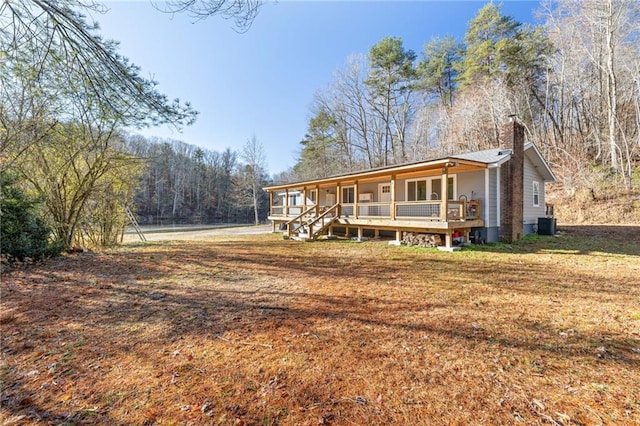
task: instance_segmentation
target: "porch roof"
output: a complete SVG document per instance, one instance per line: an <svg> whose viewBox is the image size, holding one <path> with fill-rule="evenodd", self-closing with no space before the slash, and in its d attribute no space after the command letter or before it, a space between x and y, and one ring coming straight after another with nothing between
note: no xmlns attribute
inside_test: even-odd
<svg viewBox="0 0 640 426"><path fill-rule="evenodd" d="M472 153L444 157L432 160L400 164L398 165L375 168L338 175L320 179L296 182L265 187L263 189L267 191L273 191L311 186L329 185L337 183L352 182L358 180L374 180L394 175L398 178L403 178L426 172L447 168L448 172L452 174L465 171L483 169L488 167L493 164L503 156L510 156L510 150L503 153L497 149L488 151L496 151L490 154L483 151Z"/></svg>

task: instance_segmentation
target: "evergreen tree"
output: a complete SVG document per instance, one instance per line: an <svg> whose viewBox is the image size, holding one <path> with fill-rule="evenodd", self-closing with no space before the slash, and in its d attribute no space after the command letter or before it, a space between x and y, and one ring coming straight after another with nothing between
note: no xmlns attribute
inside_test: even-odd
<svg viewBox="0 0 640 426"><path fill-rule="evenodd" d="M451 108L453 102L453 95L456 88L456 80L458 73L456 69L456 63L460 61L461 57L462 46L452 37L445 37L443 38L434 38L424 45L423 52L424 59L417 65L417 71L421 81L421 85L428 93L438 95L441 104Z"/></svg>
<svg viewBox="0 0 640 426"><path fill-rule="evenodd" d="M50 241L51 230L47 225L40 212L40 200L29 196L16 186L16 178L5 171L0 171L0 254L10 260L23 260L27 258L39 259L59 254L63 245Z"/></svg>
<svg viewBox="0 0 640 426"><path fill-rule="evenodd" d="M394 155L394 161L406 161L406 134L409 118L410 106L408 97L415 87L415 73L414 63L416 56L412 50L405 50L401 38L397 37L386 37L370 49L369 54L370 69L368 78L365 82L373 91L373 104L376 111L384 122L384 165L388 165L390 162L389 155L390 150Z"/></svg>

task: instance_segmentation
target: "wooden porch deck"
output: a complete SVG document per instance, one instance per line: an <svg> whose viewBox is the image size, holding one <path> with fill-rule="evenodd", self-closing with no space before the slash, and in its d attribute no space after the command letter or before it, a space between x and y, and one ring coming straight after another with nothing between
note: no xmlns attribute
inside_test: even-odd
<svg viewBox="0 0 640 426"><path fill-rule="evenodd" d="M401 240L403 232L413 232L439 234L444 234L445 247L451 248L453 244L452 234L456 231L461 232L468 243L471 228L485 226L481 213L481 202L474 200L435 200L433 201L421 201L386 203L375 202L367 203L339 203L332 206L272 206L269 218L273 224L273 232L277 230L279 224L286 224L286 233L290 238L303 231L306 239L314 239L319 235L314 232L326 232L332 236L334 227L346 228L349 234L349 228L356 228L359 239L363 237L364 229L373 230L376 236L381 231L395 231L397 241ZM318 218L322 218L322 224L318 226ZM331 214L326 214L329 209Z"/></svg>

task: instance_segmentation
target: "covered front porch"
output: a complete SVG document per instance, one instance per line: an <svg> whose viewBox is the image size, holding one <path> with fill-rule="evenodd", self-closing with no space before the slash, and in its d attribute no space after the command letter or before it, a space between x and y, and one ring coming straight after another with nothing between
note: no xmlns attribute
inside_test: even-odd
<svg viewBox="0 0 640 426"><path fill-rule="evenodd" d="M345 229L345 233L362 238L366 230L372 230L376 237L383 231L395 232L396 241L400 241L404 232L434 233L442 235L445 247L454 247L454 235L461 234L465 242L469 241L472 228L484 227L483 205L486 164L467 160L447 158L442 160L391 167L318 180L265 188L270 193L270 216L274 232L280 229L289 237L297 237L301 239L315 239L321 235L333 235L335 228Z"/></svg>

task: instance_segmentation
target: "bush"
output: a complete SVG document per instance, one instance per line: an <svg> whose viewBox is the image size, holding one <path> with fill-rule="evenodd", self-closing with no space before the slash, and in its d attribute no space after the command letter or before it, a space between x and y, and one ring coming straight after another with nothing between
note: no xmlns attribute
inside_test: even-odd
<svg viewBox="0 0 640 426"><path fill-rule="evenodd" d="M2 170L0 174L0 253L9 260L22 260L26 258L39 259L59 255L62 250L62 244L50 241L51 229L47 225L40 214L38 208L40 201L25 194L22 190L15 186L16 178Z"/></svg>

